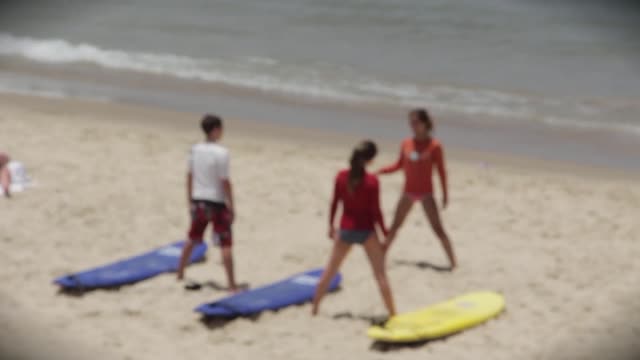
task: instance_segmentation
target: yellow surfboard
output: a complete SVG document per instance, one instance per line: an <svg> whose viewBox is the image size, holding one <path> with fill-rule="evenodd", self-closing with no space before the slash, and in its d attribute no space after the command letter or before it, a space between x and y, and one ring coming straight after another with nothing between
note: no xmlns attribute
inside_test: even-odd
<svg viewBox="0 0 640 360"><path fill-rule="evenodd" d="M450 335L480 324L496 316L503 311L505 304L504 297L494 292L484 291L486 292L474 292L413 312L403 314L393 317L383 326L372 326L367 333L369 337L379 341L393 343L407 343L435 339Z"/></svg>

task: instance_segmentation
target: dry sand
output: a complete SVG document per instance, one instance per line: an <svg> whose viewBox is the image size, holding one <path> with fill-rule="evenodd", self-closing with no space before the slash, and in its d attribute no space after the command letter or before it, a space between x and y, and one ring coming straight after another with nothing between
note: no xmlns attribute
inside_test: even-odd
<svg viewBox="0 0 640 360"><path fill-rule="evenodd" d="M292 307L251 320L241 319L207 328L191 310L198 304L226 295L211 288L189 293L168 274L116 291L95 291L78 298L59 294L50 282L54 277L127 256L182 238L189 222L184 187L186 153L191 143L199 141L198 115L117 105L41 99L4 95L0 97L0 147L24 163L39 186L0 202L0 337L4 353L9 349L33 355L62 353L80 358L113 359L377 359L553 359L557 358L620 359L640 337L637 301L640 267L640 187L637 176L613 176L602 171L560 171L521 160L519 166L490 162L478 155L475 159L450 157L451 205L442 215L457 252L461 268L453 273L434 271L428 264L445 265L445 256L417 207L411 214L390 255L389 271L399 311L408 311L470 291L488 289L504 293L508 311L489 323L445 340L383 353L370 349L371 341L365 335L368 317L385 314L364 254L356 248L345 264L343 290L325 300L320 317L312 320L309 306ZM232 150L232 175L236 188L238 217L235 229L238 280L257 286L325 263L331 243L325 237L329 197L334 173L345 165L352 144L358 140L262 126L254 129L250 123L230 121L224 143ZM190 267L186 275L190 279L225 281L217 250L212 248L206 263ZM383 177L383 208L389 221L401 188L402 176ZM395 148L385 149L378 161L379 165L395 159Z"/></svg>

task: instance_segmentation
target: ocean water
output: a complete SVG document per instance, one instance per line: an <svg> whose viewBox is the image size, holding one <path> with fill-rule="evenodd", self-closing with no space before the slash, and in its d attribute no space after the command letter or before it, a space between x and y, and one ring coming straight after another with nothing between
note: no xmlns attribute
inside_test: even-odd
<svg viewBox="0 0 640 360"><path fill-rule="evenodd" d="M368 108L404 108L424 105L436 113L477 122L483 121L545 125L551 127L608 130L627 134L640 133L640 18L632 2L617 1L449 0L181 0L37 1L5 1L0 8L0 91L51 93L61 97L70 87L68 82L47 80L44 75L18 77L17 73L30 75L28 69L45 69L48 74L82 71L99 75L123 90L100 91L101 82L85 77L82 90L70 95L126 100L130 83L116 81L120 77L139 77L138 88L147 76L160 77L165 83L178 82L242 92L257 96Z"/></svg>

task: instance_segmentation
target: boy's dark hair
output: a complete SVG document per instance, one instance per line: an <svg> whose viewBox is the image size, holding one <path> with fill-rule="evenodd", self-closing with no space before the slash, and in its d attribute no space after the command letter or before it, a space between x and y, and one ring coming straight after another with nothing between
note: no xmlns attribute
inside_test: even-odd
<svg viewBox="0 0 640 360"><path fill-rule="evenodd" d="M222 119L216 115L210 114L205 114L202 119L201 123L201 127L204 133L207 135L211 133L214 130L222 128Z"/></svg>

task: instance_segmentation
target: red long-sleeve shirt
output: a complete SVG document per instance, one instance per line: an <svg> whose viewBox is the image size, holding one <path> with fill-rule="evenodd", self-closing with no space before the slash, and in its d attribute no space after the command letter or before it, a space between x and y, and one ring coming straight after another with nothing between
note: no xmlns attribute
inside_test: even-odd
<svg viewBox="0 0 640 360"><path fill-rule="evenodd" d="M366 173L360 184L350 192L348 188L349 174L349 170L343 170L338 173L336 177L333 198L331 203L330 222L333 225L338 205L341 201L343 210L339 228L346 230L375 230L375 224L379 224L382 230L386 232L386 228L384 224L384 219L380 208L379 193L379 183L377 177L372 174Z"/></svg>
<svg viewBox="0 0 640 360"><path fill-rule="evenodd" d="M438 170L444 194L447 190L447 175L444 163L444 157L441 143L437 139L421 140L417 140L409 137L402 142L399 158L395 163L380 170L381 174L391 173L403 169L405 174L405 185L404 190L406 193L419 194L433 194L432 171L434 165Z"/></svg>

